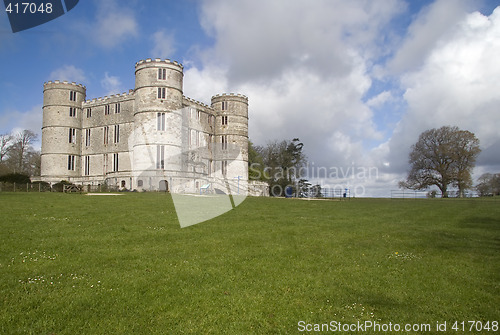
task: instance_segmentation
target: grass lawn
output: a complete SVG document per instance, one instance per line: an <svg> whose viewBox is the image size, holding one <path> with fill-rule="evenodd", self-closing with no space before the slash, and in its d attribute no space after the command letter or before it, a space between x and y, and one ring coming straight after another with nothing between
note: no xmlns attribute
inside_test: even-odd
<svg viewBox="0 0 500 335"><path fill-rule="evenodd" d="M248 198L236 209L207 222L181 229L170 196L156 193L115 196L95 196L49 193L0 193L0 334L299 334L299 320L305 324L375 322L382 324L430 324L435 334L436 322L447 322L447 334L477 334L481 332L469 330L468 320L500 322L500 199L445 199L423 200L357 199L347 201L313 201L286 199ZM465 331L451 330L454 321L465 322ZM498 329L482 332L488 334L500 333ZM359 333L392 333L364 331Z"/></svg>

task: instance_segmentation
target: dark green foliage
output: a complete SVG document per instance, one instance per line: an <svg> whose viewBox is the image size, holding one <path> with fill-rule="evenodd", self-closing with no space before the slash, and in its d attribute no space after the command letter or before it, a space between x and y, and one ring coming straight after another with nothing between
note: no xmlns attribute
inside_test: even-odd
<svg viewBox="0 0 500 335"><path fill-rule="evenodd" d="M29 176L25 174L19 173L10 173L0 177L0 182L10 183L23 184L30 183L31 181Z"/></svg>

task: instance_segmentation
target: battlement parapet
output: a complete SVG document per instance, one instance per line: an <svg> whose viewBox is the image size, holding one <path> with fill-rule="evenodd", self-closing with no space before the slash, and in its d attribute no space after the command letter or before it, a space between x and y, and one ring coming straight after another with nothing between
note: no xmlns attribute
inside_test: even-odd
<svg viewBox="0 0 500 335"><path fill-rule="evenodd" d="M183 65L180 63L176 61L172 61L169 59L167 59L163 60L159 58L153 59L149 58L145 60L141 60L137 62L136 62L135 66L136 68L142 65L142 66L155 65L160 64L164 64L173 65L178 67L182 70L183 69Z"/></svg>
<svg viewBox="0 0 500 335"><path fill-rule="evenodd" d="M118 94L107 96L90 99L86 100L85 103L87 104L101 102L103 103L109 100L114 100L111 102L117 102L121 100L121 98L124 98L135 95L134 94L134 90L129 90L128 92L124 92L120 94Z"/></svg>
<svg viewBox="0 0 500 335"><path fill-rule="evenodd" d="M237 101L248 104L248 97L242 94L228 93L230 94L224 93L222 94L218 94L214 96L212 96L211 101L212 105L215 103L222 101Z"/></svg>
<svg viewBox="0 0 500 335"><path fill-rule="evenodd" d="M63 86L70 85L75 87L75 89L77 88L81 90L86 90L86 88L85 86L81 84L77 84L76 82L71 82L71 83L67 81L53 80L55 81L49 81L44 83L44 88L46 88L48 86Z"/></svg>
<svg viewBox="0 0 500 335"><path fill-rule="evenodd" d="M210 106L204 103L193 99L185 96L183 96L183 101L186 105L190 105L190 104L198 106L202 108L204 108L212 110L214 109Z"/></svg>

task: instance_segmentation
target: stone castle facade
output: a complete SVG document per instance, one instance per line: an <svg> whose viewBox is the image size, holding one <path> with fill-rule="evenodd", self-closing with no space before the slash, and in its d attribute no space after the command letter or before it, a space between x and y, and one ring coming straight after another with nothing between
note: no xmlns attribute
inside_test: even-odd
<svg viewBox="0 0 500 335"><path fill-rule="evenodd" d="M126 93L90 100L86 100L86 88L80 84L56 81L50 81L44 84L41 177L43 181L53 183L65 180L81 185L104 185L131 190L160 190L178 193L196 193L221 190L243 191L248 185L248 98L240 94L213 95L210 106L183 96L183 66L175 61L156 59L146 59L135 63L135 88Z"/></svg>

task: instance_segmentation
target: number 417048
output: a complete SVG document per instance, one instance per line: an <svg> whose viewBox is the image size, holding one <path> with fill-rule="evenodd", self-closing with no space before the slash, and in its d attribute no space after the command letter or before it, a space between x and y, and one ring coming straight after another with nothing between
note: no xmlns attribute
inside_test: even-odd
<svg viewBox="0 0 500 335"><path fill-rule="evenodd" d="M19 14L29 14L44 13L51 14L53 10L52 3L48 2L46 3L42 3L39 5L35 3L25 2L21 3L14 3L16 4L9 3L6 8L6 12L10 13Z"/></svg>
<svg viewBox="0 0 500 335"><path fill-rule="evenodd" d="M452 329L456 331L462 331L460 332L469 331L469 332L476 331L480 332L483 331L491 331L495 332L499 330L499 322L497 321L488 321L484 322L478 321L463 321L461 322L455 321L452 326Z"/></svg>

